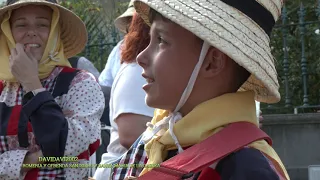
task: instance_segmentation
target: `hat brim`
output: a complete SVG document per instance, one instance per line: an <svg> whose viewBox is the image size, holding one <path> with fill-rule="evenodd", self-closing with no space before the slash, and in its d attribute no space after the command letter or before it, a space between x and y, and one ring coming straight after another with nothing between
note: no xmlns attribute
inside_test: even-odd
<svg viewBox="0 0 320 180"><path fill-rule="evenodd" d="M136 11L135 11L134 7L131 7L127 9L123 14L116 18L116 21L115 19L114 23L117 29L123 33L127 33L127 26L131 23L131 19L133 15Z"/></svg>
<svg viewBox="0 0 320 180"><path fill-rule="evenodd" d="M4 7L0 9L0 22L2 22L3 18L4 15L7 11L12 10L28 5L44 5L50 7L56 7L59 9L60 13L60 17L59 21L61 29L61 34L60 36L64 46L64 53L67 58L69 58L78 54L82 52L86 45L88 38L87 31L84 23L83 22L76 14L62 6L58 4L49 2L48 1L38 0L33 0L31 1L19 1L13 4Z"/></svg>
<svg viewBox="0 0 320 180"><path fill-rule="evenodd" d="M174 22L193 33L227 55L252 74L240 89L255 91L257 101L269 103L275 103L280 100L279 87L274 61L269 44L270 40L267 34L252 20L236 9L220 1L214 1L200 2L189 0L135 0L134 6L136 10L146 22L150 25L149 17L150 7L158 12L166 18Z"/></svg>

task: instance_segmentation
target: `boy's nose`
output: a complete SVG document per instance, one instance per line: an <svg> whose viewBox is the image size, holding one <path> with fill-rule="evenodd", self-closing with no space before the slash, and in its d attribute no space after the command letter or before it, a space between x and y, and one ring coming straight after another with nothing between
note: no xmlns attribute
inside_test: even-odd
<svg viewBox="0 0 320 180"><path fill-rule="evenodd" d="M140 53L138 55L136 59L136 62L143 68L147 67L148 63L147 48Z"/></svg>

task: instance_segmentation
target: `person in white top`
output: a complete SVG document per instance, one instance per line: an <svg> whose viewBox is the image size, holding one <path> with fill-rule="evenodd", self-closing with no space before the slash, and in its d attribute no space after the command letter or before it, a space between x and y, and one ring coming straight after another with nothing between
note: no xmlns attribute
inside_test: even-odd
<svg viewBox="0 0 320 180"><path fill-rule="evenodd" d="M98 81L105 95L106 106L106 110L107 108L109 113L110 110L109 105L110 100L111 88L115 78L120 68L121 50L123 42L123 40L120 40L110 53L105 67L98 78ZM127 33L128 26L130 26L131 21L133 13L135 10L133 6L132 1L129 5L128 9L121 15L115 19L115 27L121 32L125 34ZM110 134L109 129L111 125L110 123L109 114L106 116L104 116L105 114L103 116L104 118L104 127L107 128L105 131L102 131L102 146L103 148L101 153L105 153L107 150L107 146L109 145L110 139ZM99 160L98 163L100 162Z"/></svg>
<svg viewBox="0 0 320 180"><path fill-rule="evenodd" d="M101 73L98 80L100 85L110 87L112 87L113 82L120 68L121 51L121 47L123 43L123 39L117 43L117 44L113 49L109 55L106 65L104 69ZM135 10L133 6L133 1L131 1L127 9L123 14L116 18L114 23L116 28L121 32L125 34L126 34L130 25L133 14Z"/></svg>
<svg viewBox="0 0 320 180"><path fill-rule="evenodd" d="M107 150L109 152L102 156L103 161L107 159L111 162L119 158L122 154L126 152L127 150L146 128L146 123L150 121L153 114L154 110L146 105L144 100L145 98L145 93L141 87L146 81L142 78L141 79L142 68L135 63L123 63L114 81L111 92L110 107L110 117L112 130L111 131L111 136L110 143Z"/></svg>
<svg viewBox="0 0 320 180"><path fill-rule="evenodd" d="M120 68L120 62L121 56L120 58L121 50L121 45L123 42L123 40L122 40L118 42L118 43L113 49L109 55L106 65L98 79L100 85L110 87L112 87L113 82Z"/></svg>

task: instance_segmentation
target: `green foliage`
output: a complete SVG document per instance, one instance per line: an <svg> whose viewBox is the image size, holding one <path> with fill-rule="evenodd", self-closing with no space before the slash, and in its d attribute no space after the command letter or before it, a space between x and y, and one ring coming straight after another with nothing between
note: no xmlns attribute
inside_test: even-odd
<svg viewBox="0 0 320 180"><path fill-rule="evenodd" d="M303 105L303 83L301 62L303 54L307 62L307 68L308 78L307 85L310 105L320 105L320 63L319 59L320 55L320 51L318 51L320 47L320 34L316 34L315 31L320 28L319 16L320 11L317 7L318 5L316 1L311 2L310 0L298 1L286 1L285 5L287 12L287 17L285 23L281 18L277 23L277 25L272 34L271 43L272 50L276 60L276 66L278 73L278 77L281 88L279 89L283 100L275 106L284 107L286 98L290 98L291 104L294 107ZM284 63L285 53L284 36L286 36L286 44L288 56L287 58L288 62L288 94L286 94ZM305 18L301 18L302 9L304 9ZM292 107L282 112L288 112L292 113ZM302 50L302 43L304 41L305 45L304 47L305 51ZM261 106L266 107L266 104ZM299 17L299 12L300 14L300 20Z"/></svg>
<svg viewBox="0 0 320 180"><path fill-rule="evenodd" d="M127 9L129 2L118 2L117 0L116 5L117 9L116 7L116 14L115 12L114 18L119 16L120 15L124 12L125 12L126 8Z"/></svg>
<svg viewBox="0 0 320 180"><path fill-rule="evenodd" d="M65 0L60 4L73 11L83 20L86 25L89 37L86 49L78 56L84 56L93 62L99 71L102 71L106 63L108 56L112 49L121 38L120 34L117 30L114 25L114 19L124 12L128 6L128 2L114 1L110 0L106 1L102 0L101 1L95 0Z"/></svg>

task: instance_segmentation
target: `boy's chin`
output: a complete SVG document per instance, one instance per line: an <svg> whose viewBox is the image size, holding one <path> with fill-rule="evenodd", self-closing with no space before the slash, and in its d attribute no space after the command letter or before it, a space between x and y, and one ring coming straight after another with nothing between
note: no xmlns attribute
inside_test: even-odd
<svg viewBox="0 0 320 180"><path fill-rule="evenodd" d="M153 108L160 109L164 110L173 111L171 107L170 109L171 105L168 105L165 101L164 103L163 98L154 98L151 96L146 95L145 101L147 105L148 106Z"/></svg>
<svg viewBox="0 0 320 180"><path fill-rule="evenodd" d="M153 100L151 96L147 94L145 98L145 102L147 106L154 108L158 108L154 106L157 104L156 103L154 99Z"/></svg>
<svg viewBox="0 0 320 180"><path fill-rule="evenodd" d="M147 94L145 100L146 104L150 107L154 108L161 109L161 101L159 101L159 99L152 96L153 95Z"/></svg>

